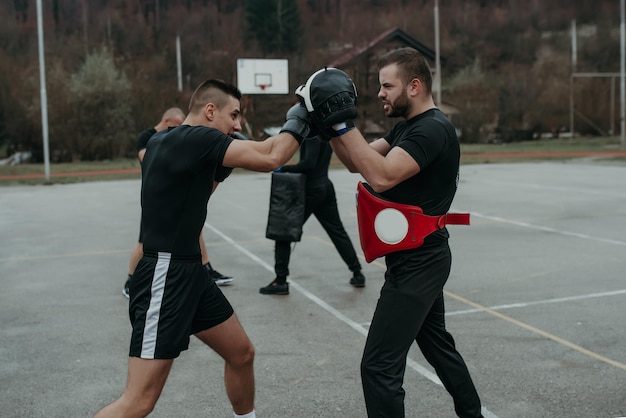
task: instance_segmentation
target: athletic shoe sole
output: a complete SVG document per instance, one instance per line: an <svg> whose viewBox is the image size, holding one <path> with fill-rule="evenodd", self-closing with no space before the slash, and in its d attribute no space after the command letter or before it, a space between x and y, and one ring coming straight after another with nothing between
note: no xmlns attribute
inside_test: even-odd
<svg viewBox="0 0 626 418"><path fill-rule="evenodd" d="M360 288L365 287L365 279L361 280L355 280L353 277L349 282L353 287Z"/></svg>
<svg viewBox="0 0 626 418"><path fill-rule="evenodd" d="M285 291L276 291L266 292L260 291L261 294L270 295L289 295L289 291L287 290Z"/></svg>

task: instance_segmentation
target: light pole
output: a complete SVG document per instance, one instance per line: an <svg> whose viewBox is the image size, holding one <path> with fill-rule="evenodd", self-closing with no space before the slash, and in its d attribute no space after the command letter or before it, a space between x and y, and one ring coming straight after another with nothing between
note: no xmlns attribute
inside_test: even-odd
<svg viewBox="0 0 626 418"><path fill-rule="evenodd" d="M46 182L49 182L50 178L49 152L48 137L48 126L47 103L46 83L45 72L44 50L43 35L42 11L41 0L37 0L37 16L38 38L39 65L40 67L40 83L41 105L42 130L43 138L44 164Z"/></svg>
<svg viewBox="0 0 626 418"><path fill-rule="evenodd" d="M176 39L176 47L177 67L178 92L182 92L183 88L182 79L182 74L181 53L181 49L180 36L181 35L177 34Z"/></svg>
<svg viewBox="0 0 626 418"><path fill-rule="evenodd" d="M441 106L441 77L440 54L440 47L439 24L439 10L438 6L439 0L435 0L434 13L435 39L435 66L436 64L435 73L435 80L436 98L436 102L437 106Z"/></svg>
<svg viewBox="0 0 626 418"><path fill-rule="evenodd" d="M577 60L577 40L576 21L572 19L571 24L571 56L572 60L571 64L570 83L570 107L569 111L570 125L570 129L571 139L573 139L575 135L574 120L574 74L576 72Z"/></svg>
<svg viewBox="0 0 626 418"><path fill-rule="evenodd" d="M620 72L620 102L621 106L620 125L620 131L622 147L626 146L626 124L626 84L624 81L624 72L626 71L624 62L625 56L624 49L624 45L626 42L626 29L624 26L624 0L620 0L620 18L621 22L619 27L620 39L620 58L619 62Z"/></svg>

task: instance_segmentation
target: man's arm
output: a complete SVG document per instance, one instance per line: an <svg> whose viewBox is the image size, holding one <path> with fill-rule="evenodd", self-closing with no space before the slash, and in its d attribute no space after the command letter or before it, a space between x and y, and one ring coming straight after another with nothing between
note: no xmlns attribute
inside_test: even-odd
<svg viewBox="0 0 626 418"><path fill-rule="evenodd" d="M286 120L279 134L260 142L248 141L232 141L226 151L222 164L227 167L238 167L261 172L268 172L276 170L290 160L298 149L304 138L308 137L310 130L310 121L308 111L303 106L296 104L287 111Z"/></svg>
<svg viewBox="0 0 626 418"><path fill-rule="evenodd" d="M344 142L340 141L330 141L333 150L338 157L350 172L355 173L359 172L355 165L352 161L348 152L345 147ZM383 138L379 138L369 143L370 147L380 154L384 156L389 152L390 146L388 142Z"/></svg>
<svg viewBox="0 0 626 418"><path fill-rule="evenodd" d="M340 140L331 140L330 144L334 152L340 160L346 167L351 173L357 173L358 170L352 161L348 152L345 147L344 143Z"/></svg>
<svg viewBox="0 0 626 418"><path fill-rule="evenodd" d="M288 162L299 148L299 144L293 135L287 132L282 132L261 142L251 141L232 141L225 154L223 161L224 166L233 168L237 167L260 172L271 172Z"/></svg>
<svg viewBox="0 0 626 418"><path fill-rule="evenodd" d="M406 151L399 147L390 148L389 144L382 138L368 144L358 129L352 129L341 136L332 139L331 143L338 156L351 171L360 173L376 192L381 192L389 189L419 172L420 168L416 161Z"/></svg>
<svg viewBox="0 0 626 418"><path fill-rule="evenodd" d="M157 131L153 128L147 129L143 131L138 135L137 140L137 156L140 163L141 164L144 158L149 140Z"/></svg>

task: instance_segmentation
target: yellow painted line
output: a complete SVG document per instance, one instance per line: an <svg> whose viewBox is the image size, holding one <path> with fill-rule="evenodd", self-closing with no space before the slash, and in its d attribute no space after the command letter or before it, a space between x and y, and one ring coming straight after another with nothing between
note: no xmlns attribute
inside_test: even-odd
<svg viewBox="0 0 626 418"><path fill-rule="evenodd" d="M615 367L626 371L626 364L621 363L596 353L550 333L515 319L499 312L477 303L448 291L444 290L445 295L458 301L510 323L546 338L576 351L587 356ZM385 264L376 260L369 264L375 265L383 269L387 269ZM332 247L335 247L331 242L315 236L314 238ZM359 258L364 259L364 258L359 255Z"/></svg>
<svg viewBox="0 0 626 418"><path fill-rule="evenodd" d="M499 312L474 302L448 291L444 291L445 295L489 314L546 338L572 349L590 357L626 371L626 364L624 364L598 354L564 339L552 334L503 314Z"/></svg>

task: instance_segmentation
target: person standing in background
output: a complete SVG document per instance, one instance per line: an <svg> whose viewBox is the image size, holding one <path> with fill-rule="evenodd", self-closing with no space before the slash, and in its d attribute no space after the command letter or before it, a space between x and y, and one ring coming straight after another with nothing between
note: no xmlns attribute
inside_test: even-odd
<svg viewBox="0 0 626 418"><path fill-rule="evenodd" d="M320 141L315 137L304 139L300 152L300 161L294 165L285 165L276 171L292 173L301 173L306 174L304 224L312 213L318 220L331 239L339 254L352 273L349 283L355 287L365 287L365 278L361 271L361 266L353 245L340 219L334 186L328 176L328 171L332 153L332 149L327 141ZM291 241L275 241L275 278L270 284L259 289L261 294L280 295L289 295L289 289L287 278L289 274L289 264L291 252Z"/></svg>

